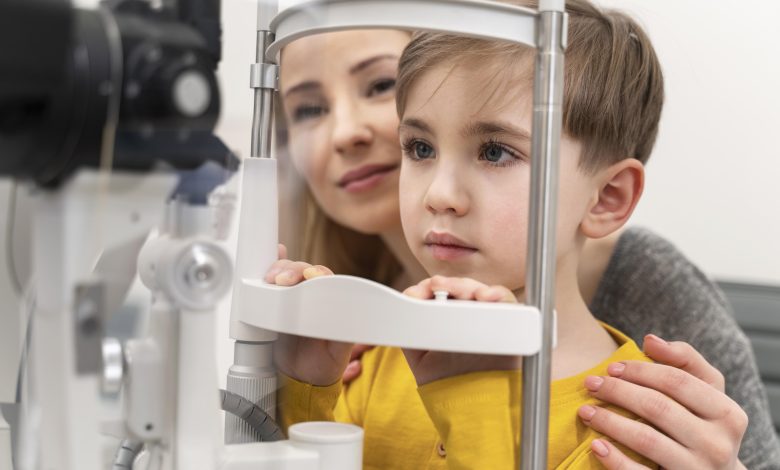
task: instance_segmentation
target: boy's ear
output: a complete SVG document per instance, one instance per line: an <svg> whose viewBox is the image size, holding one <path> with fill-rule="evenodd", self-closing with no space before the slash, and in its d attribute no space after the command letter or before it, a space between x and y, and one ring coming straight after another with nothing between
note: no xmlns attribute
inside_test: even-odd
<svg viewBox="0 0 780 470"><path fill-rule="evenodd" d="M632 158L626 158L598 172L595 178L598 185L596 194L581 224L582 232L589 238L601 238L610 234L622 227L627 221L633 212L641 196L644 186L644 166L639 160Z"/></svg>

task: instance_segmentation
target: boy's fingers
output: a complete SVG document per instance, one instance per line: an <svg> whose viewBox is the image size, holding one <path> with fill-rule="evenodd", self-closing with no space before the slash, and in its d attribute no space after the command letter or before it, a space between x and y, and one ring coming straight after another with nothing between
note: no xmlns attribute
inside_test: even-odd
<svg viewBox="0 0 780 470"><path fill-rule="evenodd" d="M506 287L498 285L492 286L484 286L476 290L475 295L477 301L495 302L517 303L517 299L513 293Z"/></svg>
<svg viewBox="0 0 780 470"><path fill-rule="evenodd" d="M450 297L460 300L475 300L475 291L481 287L485 287L484 284L469 278L453 278L441 276L435 276L431 278L430 287L433 292L440 291L447 291Z"/></svg>
<svg viewBox="0 0 780 470"><path fill-rule="evenodd" d="M265 282L274 283L277 275L282 272L285 268L293 263L293 261L286 259L280 259L272 264L271 268L267 272L264 278Z"/></svg>
<svg viewBox="0 0 780 470"><path fill-rule="evenodd" d="M412 286L404 290L404 294L410 297L421 299L427 299L431 297L430 290L423 287L419 285Z"/></svg>
<svg viewBox="0 0 780 470"><path fill-rule="evenodd" d="M669 343L654 335L645 335L643 347L644 352L654 361L681 369L711 385L721 392L725 392L725 380L721 372L714 367L694 348L688 343L678 341Z"/></svg>
<svg viewBox="0 0 780 470"><path fill-rule="evenodd" d="M485 302L501 302L505 294L499 290L492 287L485 286L481 286L475 290L474 294L475 300Z"/></svg>
<svg viewBox="0 0 780 470"><path fill-rule="evenodd" d="M347 366L343 374L342 379L343 383L347 384L352 381L360 375L362 371L362 366L359 360L352 360Z"/></svg>
<svg viewBox="0 0 780 470"><path fill-rule="evenodd" d="M280 243L278 245L278 258L279 260L287 258L287 249L285 245Z"/></svg>
<svg viewBox="0 0 780 470"><path fill-rule="evenodd" d="M374 348L374 346L372 345L356 344L353 348L350 355L350 361L358 359L362 357L363 353Z"/></svg>
<svg viewBox="0 0 780 470"><path fill-rule="evenodd" d="M647 467L638 463L626 456L615 446L605 439L597 439L591 442L591 449L603 466L608 470L636 470L647 469Z"/></svg>

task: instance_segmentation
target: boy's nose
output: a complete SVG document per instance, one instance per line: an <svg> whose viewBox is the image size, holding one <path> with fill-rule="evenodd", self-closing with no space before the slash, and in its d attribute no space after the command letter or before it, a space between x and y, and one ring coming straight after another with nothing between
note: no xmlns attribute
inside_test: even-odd
<svg viewBox="0 0 780 470"><path fill-rule="evenodd" d="M333 117L334 121L332 135L334 150L340 154L347 156L362 152L369 147L373 141L373 132L367 119L365 119L356 103L342 103L334 109Z"/></svg>
<svg viewBox="0 0 780 470"><path fill-rule="evenodd" d="M431 213L436 215L449 214L457 216L463 216L468 212L469 206L469 199L467 191L459 183L457 169L442 164L437 170L432 181L427 190L424 201L426 209Z"/></svg>

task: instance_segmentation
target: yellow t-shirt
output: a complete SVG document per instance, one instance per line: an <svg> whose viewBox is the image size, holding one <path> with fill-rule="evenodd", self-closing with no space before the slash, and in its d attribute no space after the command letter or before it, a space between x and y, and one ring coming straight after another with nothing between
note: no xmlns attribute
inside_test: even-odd
<svg viewBox="0 0 780 470"><path fill-rule="evenodd" d="M292 424L305 421L336 421L356 424L364 428L364 469L516 469L518 464L521 382L519 371L493 371L472 373L436 381L418 388L401 350L397 348L379 347L366 353L362 359L363 373L343 389L340 382L327 387L319 387L283 377L279 400L280 423L285 431ZM613 328L603 325L620 346L608 359L589 370L551 383L548 469L580 469L603 468L590 450L590 443L601 435L584 424L577 415L578 408L585 404L597 405L639 419L626 411L591 397L582 383L587 375L605 375L609 363L627 360L650 361L632 340ZM621 446L627 454L653 468L653 463L644 461Z"/></svg>

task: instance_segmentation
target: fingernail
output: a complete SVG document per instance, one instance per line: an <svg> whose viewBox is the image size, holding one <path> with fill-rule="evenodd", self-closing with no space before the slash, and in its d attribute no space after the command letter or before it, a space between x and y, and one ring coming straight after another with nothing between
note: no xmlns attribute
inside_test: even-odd
<svg viewBox="0 0 780 470"><path fill-rule="evenodd" d="M591 391L598 391L604 382L604 378L597 376L590 376L585 379L585 386Z"/></svg>
<svg viewBox="0 0 780 470"><path fill-rule="evenodd" d="M303 275L307 280L310 279L317 277L322 276L324 273L314 266L307 268L303 271Z"/></svg>
<svg viewBox="0 0 780 470"><path fill-rule="evenodd" d="M648 334L647 337L664 345L667 345L670 344L661 338L653 334Z"/></svg>
<svg viewBox="0 0 780 470"><path fill-rule="evenodd" d="M619 362L617 363L613 363L609 365L607 370L610 375L616 377L617 377L621 376L625 369L625 364Z"/></svg>
<svg viewBox="0 0 780 470"><path fill-rule="evenodd" d="M596 409L593 407L589 405L585 405L581 407L580 407L578 411L578 415L583 419L587 421L590 421L596 413Z"/></svg>
<svg viewBox="0 0 780 470"><path fill-rule="evenodd" d="M359 366L359 362L360 361L354 360L350 362L346 368L346 372L354 372Z"/></svg>
<svg viewBox="0 0 780 470"><path fill-rule="evenodd" d="M291 271L287 270L280 272L277 276L276 274L275 280L276 284L281 284L291 282L294 276L294 275Z"/></svg>
<svg viewBox="0 0 780 470"><path fill-rule="evenodd" d="M601 439L597 439L591 442L591 448L598 456L603 457L607 457L609 454L609 450Z"/></svg>

